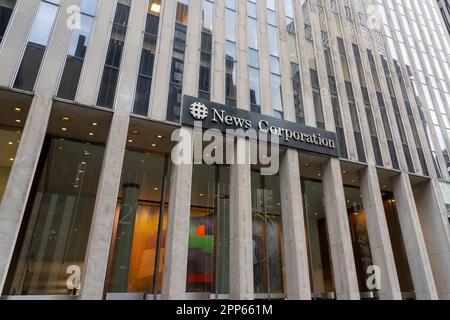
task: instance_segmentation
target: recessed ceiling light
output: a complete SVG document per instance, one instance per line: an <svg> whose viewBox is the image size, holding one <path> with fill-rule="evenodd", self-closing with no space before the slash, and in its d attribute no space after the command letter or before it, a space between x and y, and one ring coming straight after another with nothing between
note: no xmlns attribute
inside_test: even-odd
<svg viewBox="0 0 450 320"><path fill-rule="evenodd" d="M64 127L60 129L65 132L69 130L68 129Z"/></svg>
<svg viewBox="0 0 450 320"><path fill-rule="evenodd" d="M347 174L347 171L343 170L345 171L342 171L343 174Z"/></svg>
<svg viewBox="0 0 450 320"><path fill-rule="evenodd" d="M18 107L16 107L15 106L14 111L19 113L22 112L22 109Z"/></svg>
<svg viewBox="0 0 450 320"><path fill-rule="evenodd" d="M61 146L58 147L59 150L63 150L63 147Z"/></svg>
<svg viewBox="0 0 450 320"><path fill-rule="evenodd" d="M146 157L147 156L150 156L152 154L149 152L145 152Z"/></svg>
<svg viewBox="0 0 450 320"><path fill-rule="evenodd" d="M17 123L21 123L23 121L19 119L16 119L15 122Z"/></svg>
<svg viewBox="0 0 450 320"><path fill-rule="evenodd" d="M305 163L305 167L307 167L311 165L309 163Z"/></svg>
<svg viewBox="0 0 450 320"><path fill-rule="evenodd" d="M154 188L155 191L158 191L160 189L158 188Z"/></svg>
<svg viewBox="0 0 450 320"><path fill-rule="evenodd" d="M162 135L158 135L156 136L158 139L162 139L164 137Z"/></svg>
<svg viewBox="0 0 450 320"><path fill-rule="evenodd" d="M9 145L13 145L13 142L9 141L11 142L8 142Z"/></svg>
<svg viewBox="0 0 450 320"><path fill-rule="evenodd" d="M91 132L89 134L90 136L94 136L95 134Z"/></svg>
<svg viewBox="0 0 450 320"><path fill-rule="evenodd" d="M156 144L152 144L152 147L157 147L157 145Z"/></svg>
<svg viewBox="0 0 450 320"><path fill-rule="evenodd" d="M200 197L204 197L204 194L202 193L201 192Z"/></svg>
<svg viewBox="0 0 450 320"><path fill-rule="evenodd" d="M91 155L90 154L90 152L88 151L84 151L84 154L87 156Z"/></svg>
<svg viewBox="0 0 450 320"><path fill-rule="evenodd" d="M98 124L97 122L92 122L91 125L95 127L99 125Z"/></svg>
<svg viewBox="0 0 450 320"><path fill-rule="evenodd" d="M82 161L84 162L81 162L82 165L86 165L86 162Z"/></svg>
<svg viewBox="0 0 450 320"><path fill-rule="evenodd" d="M13 161L14 161L14 158L11 158L8 160Z"/></svg>
<svg viewBox="0 0 450 320"><path fill-rule="evenodd" d="M352 183L356 183L356 180L352 180Z"/></svg>
<svg viewBox="0 0 450 320"><path fill-rule="evenodd" d="M70 121L70 118L66 116L64 116L63 115L62 120L66 122Z"/></svg>
<svg viewBox="0 0 450 320"><path fill-rule="evenodd" d="M135 134L139 134L140 133L139 130L133 130L132 133Z"/></svg>
<svg viewBox="0 0 450 320"><path fill-rule="evenodd" d="M129 143L133 143L133 140L131 139L128 140Z"/></svg>

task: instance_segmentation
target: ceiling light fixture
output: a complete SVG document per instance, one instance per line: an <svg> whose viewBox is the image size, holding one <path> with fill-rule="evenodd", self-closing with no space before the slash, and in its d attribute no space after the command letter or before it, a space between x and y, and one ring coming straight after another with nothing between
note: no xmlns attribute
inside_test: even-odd
<svg viewBox="0 0 450 320"><path fill-rule="evenodd" d="M19 119L16 119L15 122L17 123L21 123L23 121Z"/></svg>
<svg viewBox="0 0 450 320"><path fill-rule="evenodd" d="M63 116L62 119L62 121L66 122L70 121L70 118L66 116Z"/></svg>
<svg viewBox="0 0 450 320"><path fill-rule="evenodd" d="M18 107L16 107L15 106L14 111L19 113L22 112L22 109Z"/></svg>
<svg viewBox="0 0 450 320"><path fill-rule="evenodd" d="M164 137L162 135L158 135L156 136L158 139L162 139Z"/></svg>
<svg viewBox="0 0 450 320"><path fill-rule="evenodd" d="M60 129L65 132L69 130L68 129L64 127Z"/></svg>

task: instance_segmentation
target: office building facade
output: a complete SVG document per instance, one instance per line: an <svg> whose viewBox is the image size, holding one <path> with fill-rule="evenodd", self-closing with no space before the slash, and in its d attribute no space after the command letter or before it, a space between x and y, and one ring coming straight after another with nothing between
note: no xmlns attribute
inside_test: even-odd
<svg viewBox="0 0 450 320"><path fill-rule="evenodd" d="M440 10L446 6L429 0L0 0L0 143L2 152L0 159L0 293L4 299L450 299L450 39ZM195 135L192 120L201 120L223 133L227 127L254 127L279 137L279 171L271 175L264 174L264 161L211 164L207 160L177 163L171 158L179 130ZM251 144L242 137L233 137L232 154L238 158ZM222 149L205 147L204 156L217 155Z"/></svg>

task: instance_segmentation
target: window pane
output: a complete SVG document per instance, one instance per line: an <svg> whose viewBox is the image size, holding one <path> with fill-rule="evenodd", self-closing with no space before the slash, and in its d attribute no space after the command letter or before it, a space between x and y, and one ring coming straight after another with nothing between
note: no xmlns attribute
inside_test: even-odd
<svg viewBox="0 0 450 320"><path fill-rule="evenodd" d="M116 215L113 239L113 246L114 250L110 256L111 266L108 292L115 293L152 293L154 288L158 294L161 289L163 270L164 238L161 248L157 248L158 231L160 226L164 235L167 225L167 210L166 205L162 211L162 217L160 221L162 188L165 170L164 157L156 155L149 156L139 152L126 151L124 161L120 189L116 209ZM158 269L155 271L157 251L161 253ZM153 287L156 274L157 276L157 288Z"/></svg>
<svg viewBox="0 0 450 320"><path fill-rule="evenodd" d="M9 275L11 286L7 292L11 295L71 295L78 294L77 290L68 290L67 281L70 275L68 271L70 267L83 269L90 228L102 163L104 147L63 140L52 139L44 150L45 164L36 176L37 190L30 195L26 213L28 218L24 219L23 233L20 242L16 247L17 264L11 266ZM89 150L89 157L84 153Z"/></svg>

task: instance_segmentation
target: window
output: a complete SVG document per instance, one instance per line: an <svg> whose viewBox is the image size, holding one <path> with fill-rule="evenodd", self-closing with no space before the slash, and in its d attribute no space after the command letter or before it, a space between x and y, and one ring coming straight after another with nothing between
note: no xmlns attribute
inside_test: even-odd
<svg viewBox="0 0 450 320"><path fill-rule="evenodd" d="M91 223L104 152L103 146L52 138L44 142L42 161L38 168L34 183L35 187L30 194L20 237L15 250L15 263L11 264L6 287L4 292L8 295L76 295L80 293L77 289L70 290L67 286L67 281L70 275L66 272L78 268L83 271L85 257L90 231Z"/></svg>
<svg viewBox="0 0 450 320"><path fill-rule="evenodd" d="M110 258L109 278L107 282L107 291L111 293L160 293L163 275L165 242L164 236L167 226L167 184L163 183L168 181L168 164L166 158L158 154L147 155L140 152L127 150L125 154L120 189L116 209L116 216L113 234L113 243Z"/></svg>
<svg viewBox="0 0 450 320"><path fill-rule="evenodd" d="M98 97L97 105L108 108L113 108L119 74L127 29L130 10L131 0L120 0L118 1L114 20L108 49L105 64Z"/></svg>
<svg viewBox="0 0 450 320"><path fill-rule="evenodd" d="M189 246L187 266L187 275L186 292L202 292L220 294L229 294L229 288L229 220L229 169L221 166L195 165L193 171L191 198L191 208L189 234Z"/></svg>
<svg viewBox="0 0 450 320"><path fill-rule="evenodd" d="M257 294L279 294L284 292L283 279L283 266L282 249L281 228L282 224L279 176L263 176L257 171L252 171L251 179L253 222L253 260L254 282L254 292Z"/></svg>
<svg viewBox="0 0 450 320"><path fill-rule="evenodd" d="M14 88L29 91L33 91L47 45L48 45L59 8L59 4L60 0L54 0L50 2L41 1L34 21L32 27L25 52L14 83Z"/></svg>
<svg viewBox="0 0 450 320"><path fill-rule="evenodd" d="M158 33L160 20L160 16L161 1L157 0L152 0L149 4L145 29L144 32L143 48L142 48L136 92L133 113L144 116L148 116L151 88L152 84L155 55Z"/></svg>
<svg viewBox="0 0 450 320"><path fill-rule="evenodd" d="M210 100L211 88L211 69L213 45L212 40L213 16L214 4L208 0L203 0L202 19L201 47L200 61L199 82L199 97L204 98L202 99Z"/></svg>
<svg viewBox="0 0 450 320"><path fill-rule="evenodd" d="M187 28L187 24L189 5L189 0L178 0L176 18L175 30L172 61L170 78L167 114L167 121L179 122L181 114L182 88L184 73L184 66Z"/></svg>
<svg viewBox="0 0 450 320"><path fill-rule="evenodd" d="M87 0L83 0L81 7L80 28L73 31L68 53L62 77L60 83L57 95L58 97L74 101L77 90L86 52L90 39L90 35L94 19L93 15L96 9L97 1Z"/></svg>
<svg viewBox="0 0 450 320"><path fill-rule="evenodd" d="M12 15L16 2L16 0L4 0L0 1L0 44L1 44L7 28L8 26L9 21Z"/></svg>

